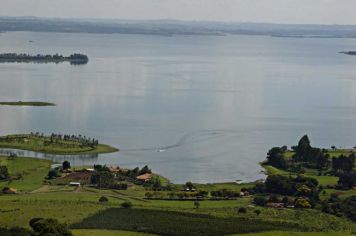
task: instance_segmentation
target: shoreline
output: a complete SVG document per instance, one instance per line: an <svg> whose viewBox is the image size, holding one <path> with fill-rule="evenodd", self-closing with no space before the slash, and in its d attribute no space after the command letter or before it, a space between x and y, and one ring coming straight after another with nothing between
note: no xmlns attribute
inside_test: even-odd
<svg viewBox="0 0 356 236"><path fill-rule="evenodd" d="M0 102L0 106L32 106L36 107L41 106L56 106L56 104L48 102L31 101L23 102L24 101L20 101L16 102Z"/></svg>
<svg viewBox="0 0 356 236"><path fill-rule="evenodd" d="M79 140L73 139L72 140L68 139L66 140L61 137L61 138L46 136L41 136L38 134L16 134L12 135L0 136L0 148L18 149L24 151L30 151L38 153L46 154L61 155L73 155L96 154L112 153L120 151L119 149L105 144L101 144L96 140L96 144L89 142L95 142L90 140L84 139L81 135Z"/></svg>

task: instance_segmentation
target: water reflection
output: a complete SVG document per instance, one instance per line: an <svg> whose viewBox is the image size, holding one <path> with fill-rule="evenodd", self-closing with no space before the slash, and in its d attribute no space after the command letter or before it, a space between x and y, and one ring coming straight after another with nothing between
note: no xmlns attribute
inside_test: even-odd
<svg viewBox="0 0 356 236"><path fill-rule="evenodd" d="M38 100L56 103L57 107L0 107L0 134L40 132L47 133L78 133L97 138L101 142L120 148L121 152L90 157L72 158L71 162L79 165L96 163L132 167L148 165L154 170L176 182L194 181L202 182L232 181L237 179L254 180L262 177L258 163L264 159L269 148L278 145L295 145L301 135L308 133L315 146L355 146L356 134L356 122L353 111L356 106L355 92L356 82L355 58L337 54L340 50L356 47L356 39L303 39L238 36L216 37L171 37L124 35L61 34L18 32L3 34L0 39L0 51L14 51L32 53L67 54L79 50L90 57L90 63L85 66L71 66L67 63L57 64L0 64L0 101ZM29 38L35 41L28 45Z"/></svg>
<svg viewBox="0 0 356 236"><path fill-rule="evenodd" d="M13 153L14 154L15 154L19 157L31 157L50 160L56 163L61 163L66 160L70 162L73 166L80 166L93 165L97 163L98 158L98 154L88 154L66 155L60 155L41 153L31 151L15 149L4 148L0 148L0 155L8 156Z"/></svg>

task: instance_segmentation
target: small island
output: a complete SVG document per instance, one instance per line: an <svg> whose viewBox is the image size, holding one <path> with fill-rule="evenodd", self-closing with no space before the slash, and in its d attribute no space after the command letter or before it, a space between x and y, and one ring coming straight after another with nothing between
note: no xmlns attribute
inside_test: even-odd
<svg viewBox="0 0 356 236"><path fill-rule="evenodd" d="M340 53L348 55L356 56L356 51L344 51L340 52Z"/></svg>
<svg viewBox="0 0 356 236"><path fill-rule="evenodd" d="M43 133L35 132L37 133L25 134L14 135L0 136L0 148L11 148L32 151L43 153L54 154L66 155L85 154L93 154L108 153L117 152L119 149L103 144L99 144L98 140L88 137L80 135L68 135L56 134L52 133L52 134L46 137Z"/></svg>
<svg viewBox="0 0 356 236"><path fill-rule="evenodd" d="M39 54L35 55L26 54L8 53L2 53L4 54L0 54L0 63L53 63L70 62L70 64L77 65L83 64L87 64L89 60L88 56L83 54L74 53L69 56L65 56L57 54L53 55L43 55Z"/></svg>
<svg viewBox="0 0 356 236"><path fill-rule="evenodd" d="M54 106L57 104L46 102L34 102L28 101L30 102L17 101L19 102L0 102L0 106Z"/></svg>

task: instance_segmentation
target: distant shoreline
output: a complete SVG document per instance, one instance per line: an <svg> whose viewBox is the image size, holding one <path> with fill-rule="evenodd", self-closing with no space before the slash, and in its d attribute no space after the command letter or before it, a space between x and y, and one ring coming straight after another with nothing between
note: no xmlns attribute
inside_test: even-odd
<svg viewBox="0 0 356 236"><path fill-rule="evenodd" d="M43 55L39 54L35 55L26 54L22 53L23 54L11 53L4 53L0 54L0 63L54 63L59 63L68 61L69 63L74 65L87 64L89 60L88 56L87 55L75 53L68 56L58 55L60 54L48 55Z"/></svg>
<svg viewBox="0 0 356 236"><path fill-rule="evenodd" d="M277 36L284 37L288 37L292 36L303 37L340 38L356 38L356 25L332 25L310 24L287 24L247 22L192 21L170 20L120 20L110 19L50 18L28 17L8 17L2 16L0 19L0 32L22 31L39 32L78 33L115 34L136 34L149 35L172 36L177 35L188 36L212 36L235 35Z"/></svg>
<svg viewBox="0 0 356 236"><path fill-rule="evenodd" d="M57 135L53 134L50 136L44 136L43 134L35 133L37 134L30 133L32 134L20 134L12 135L0 136L0 148L10 148L48 154L69 155L94 154L111 153L118 152L119 149L112 147L108 145L99 143L93 139L85 138L85 136L64 135Z"/></svg>
<svg viewBox="0 0 356 236"><path fill-rule="evenodd" d="M31 101L27 102L19 101L17 102L0 102L0 106L56 106L56 104L47 102L35 102Z"/></svg>

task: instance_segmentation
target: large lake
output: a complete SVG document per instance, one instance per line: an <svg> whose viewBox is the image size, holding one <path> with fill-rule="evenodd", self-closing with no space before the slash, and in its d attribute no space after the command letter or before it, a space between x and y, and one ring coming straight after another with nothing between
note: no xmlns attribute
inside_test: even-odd
<svg viewBox="0 0 356 236"><path fill-rule="evenodd" d="M93 157L62 157L44 156L56 160L70 159L72 163L79 165L97 163L130 167L148 165L155 171L178 183L190 180L196 182L215 182L241 180L247 181L263 178L258 162L263 161L269 148L276 145L294 145L303 134L309 134L313 145L328 147L332 145L352 147L356 145L356 57L339 54L339 50L356 50L356 39L284 38L246 36L173 36L74 34L17 32L0 34L0 52L7 52L52 54L57 53L66 55L75 52L88 54L90 61L86 66L72 66L68 63L54 64L0 64L0 101L38 100L57 103L57 107L0 107L0 135L32 132L81 134L97 138L102 142L121 148L121 152Z"/></svg>

